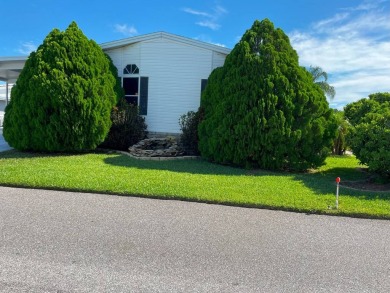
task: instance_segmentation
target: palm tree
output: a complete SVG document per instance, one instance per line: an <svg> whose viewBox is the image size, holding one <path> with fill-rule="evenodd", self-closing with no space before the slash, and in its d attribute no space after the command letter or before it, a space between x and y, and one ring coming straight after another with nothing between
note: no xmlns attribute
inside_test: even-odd
<svg viewBox="0 0 390 293"><path fill-rule="evenodd" d="M347 144L346 138L349 132L350 132L351 126L347 119L345 118L344 113L343 111L339 111L335 109L334 110L334 116L337 122L338 126L336 134L336 138L334 139L333 144L332 153L336 155L343 155L347 149L348 145Z"/></svg>
<svg viewBox="0 0 390 293"><path fill-rule="evenodd" d="M311 74L313 78L314 83L318 85L322 89L326 96L327 96L332 100L335 96L336 93L334 87L328 84L327 82L328 76L326 72L320 67L318 66L314 67L310 66L308 70Z"/></svg>

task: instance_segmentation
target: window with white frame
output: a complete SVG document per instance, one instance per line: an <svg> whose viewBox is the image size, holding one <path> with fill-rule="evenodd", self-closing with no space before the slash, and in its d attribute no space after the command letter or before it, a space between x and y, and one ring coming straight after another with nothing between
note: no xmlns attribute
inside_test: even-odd
<svg viewBox="0 0 390 293"><path fill-rule="evenodd" d="M125 94L125 98L127 102L139 106L139 110L141 115L147 115L148 93L148 85L149 77L143 77L139 76L140 70L136 64L128 64L123 70L122 84Z"/></svg>

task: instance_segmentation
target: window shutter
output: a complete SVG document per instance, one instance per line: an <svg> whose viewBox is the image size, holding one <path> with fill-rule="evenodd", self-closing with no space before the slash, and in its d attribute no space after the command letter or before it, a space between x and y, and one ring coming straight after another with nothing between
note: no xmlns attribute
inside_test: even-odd
<svg viewBox="0 0 390 293"><path fill-rule="evenodd" d="M139 107L140 115L147 115L148 97L148 77L141 77L140 80L140 100Z"/></svg>
<svg viewBox="0 0 390 293"><path fill-rule="evenodd" d="M203 92L207 85L208 79L202 79L201 82L201 94Z"/></svg>

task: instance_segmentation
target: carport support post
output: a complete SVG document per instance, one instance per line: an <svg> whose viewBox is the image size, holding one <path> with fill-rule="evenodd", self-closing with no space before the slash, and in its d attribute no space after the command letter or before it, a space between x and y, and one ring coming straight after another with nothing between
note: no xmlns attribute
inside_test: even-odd
<svg viewBox="0 0 390 293"><path fill-rule="evenodd" d="M9 85L7 80L6 82L6 105L8 105L9 101L9 87L8 89Z"/></svg>

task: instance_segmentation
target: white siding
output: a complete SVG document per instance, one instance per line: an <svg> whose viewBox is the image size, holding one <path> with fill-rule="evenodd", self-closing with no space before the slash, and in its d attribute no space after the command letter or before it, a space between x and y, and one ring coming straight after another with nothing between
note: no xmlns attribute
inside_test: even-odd
<svg viewBox="0 0 390 293"><path fill-rule="evenodd" d="M136 44L129 45L123 48L108 50L104 51L111 57L115 66L117 67L119 76L123 76L123 70L126 66L128 64L137 64L138 68L139 67L140 59L140 44L136 43Z"/></svg>
<svg viewBox="0 0 390 293"><path fill-rule="evenodd" d="M3 121L3 118L6 105L6 85L1 84L0 87L0 122L0 126L2 125L1 121ZM8 93L9 97L9 101L11 97L10 97L13 84L9 84Z"/></svg>
<svg viewBox="0 0 390 293"><path fill-rule="evenodd" d="M3 125L4 116L5 112L4 113L5 108L6 104L5 106L5 102L4 100L0 100L0 127L4 126Z"/></svg>
<svg viewBox="0 0 390 293"><path fill-rule="evenodd" d="M196 111L200 104L201 80L207 79L213 68L223 65L225 54L216 53L211 50L163 38L148 40L133 44L117 49L105 51L112 57L114 63L118 68L119 75L122 76L123 68L128 64L137 64L140 70L140 76L149 77L148 98L148 113L145 117L149 132L180 133L178 121L180 116L191 110Z"/></svg>
<svg viewBox="0 0 390 293"><path fill-rule="evenodd" d="M141 75L149 77L148 115L146 117L149 131L156 132L180 133L178 121L180 116L191 110L197 110L200 104L201 79L207 79L211 71L212 51L161 39L142 43L141 58Z"/></svg>
<svg viewBox="0 0 390 293"><path fill-rule="evenodd" d="M140 53L141 49L141 45L140 43L136 43L131 45L130 45L123 48L123 53L121 73L123 74L123 68L124 68L129 64L136 64L142 71L142 67L140 66L141 62L141 57Z"/></svg>
<svg viewBox="0 0 390 293"><path fill-rule="evenodd" d="M118 74L120 75L122 70L122 58L123 54L122 53L122 49L115 49L111 50L104 51L110 56L112 60L114 65L116 66L118 70Z"/></svg>
<svg viewBox="0 0 390 293"><path fill-rule="evenodd" d="M214 51L213 54L212 70L218 67L222 67L224 64L226 56L225 54L222 54Z"/></svg>

